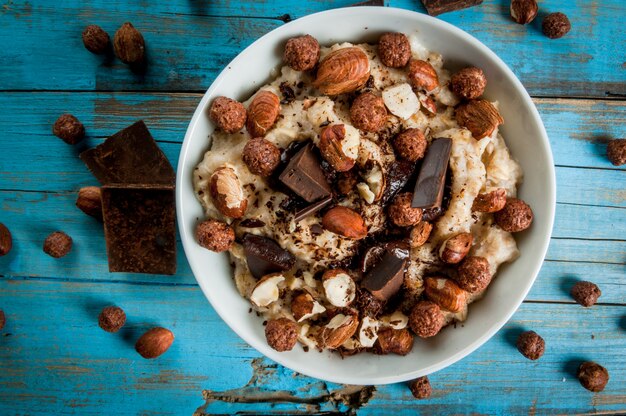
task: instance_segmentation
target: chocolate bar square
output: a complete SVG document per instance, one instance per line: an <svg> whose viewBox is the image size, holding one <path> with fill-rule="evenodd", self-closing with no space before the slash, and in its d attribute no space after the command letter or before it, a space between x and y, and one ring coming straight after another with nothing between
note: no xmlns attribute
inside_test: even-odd
<svg viewBox="0 0 626 416"><path fill-rule="evenodd" d="M470 7L481 4L483 0L422 0L422 4L423 3L429 15L435 16L444 13L458 10Z"/></svg>

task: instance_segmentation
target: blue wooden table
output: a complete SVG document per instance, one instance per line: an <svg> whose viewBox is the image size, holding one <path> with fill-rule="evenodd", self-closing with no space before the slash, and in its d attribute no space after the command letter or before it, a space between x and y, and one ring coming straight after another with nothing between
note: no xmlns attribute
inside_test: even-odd
<svg viewBox="0 0 626 416"><path fill-rule="evenodd" d="M626 172L611 165L604 156L607 139L626 136L626 3L622 0L540 1L540 17L526 28L510 22L507 0L485 0L483 6L439 16L476 36L504 59L532 95L548 130L555 159L558 187L556 224L547 258L532 292L509 323L492 339L469 357L429 377L435 391L429 400L415 401L405 384L369 387L337 385L301 376L266 359L238 338L220 319L202 295L179 246L178 273L174 276L108 274L102 225L78 211L74 204L78 188L97 183L76 155L138 119L144 119L174 166L187 124L203 93L227 62L258 37L292 19L321 10L348 5L356 0L272 1L261 2L177 0L159 2L114 0L1 0L0 13L0 219L13 232L14 246L10 254L0 258L0 305L8 319L0 335L0 415L105 414L275 414L348 412L366 415L401 414L557 414L626 412ZM83 48L80 33L87 24L99 24L111 34L125 21L131 21L145 34L150 62L144 74L133 73L121 62L92 55ZM134 342L144 329L157 324L171 329L177 338L169 352L155 360L142 360L134 350ZM51 136L51 124L63 112L73 113L87 126L87 140L75 148ZM582 360L595 360L608 368L611 378L605 392L594 394L581 388L574 373ZM516 351L513 340L520 329L534 329L546 339L547 351L539 361L529 362ZM587 310L575 304L567 293L573 282L580 279L596 281L603 293L599 304ZM540 33L541 16L554 10L568 14L574 29L561 40L549 40ZM57 261L41 252L45 236L57 229L67 232L76 242L70 255ZM119 334L108 334L97 327L99 309L111 303L124 307L129 319ZM390 0L385 5L425 12L418 0Z"/></svg>

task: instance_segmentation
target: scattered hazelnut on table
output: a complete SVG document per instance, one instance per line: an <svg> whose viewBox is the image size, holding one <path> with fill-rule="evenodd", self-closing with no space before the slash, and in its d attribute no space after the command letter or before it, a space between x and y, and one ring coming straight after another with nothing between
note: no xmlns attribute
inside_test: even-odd
<svg viewBox="0 0 626 416"><path fill-rule="evenodd" d="M560 12L555 12L557 13L552 13L545 16L542 25L542 30L544 35L551 39L557 39L562 37L568 33L571 28L571 24L569 20L566 15Z"/></svg>
<svg viewBox="0 0 626 416"><path fill-rule="evenodd" d="M473 203L472 207L472 211L482 212L487 213L493 213L498 211L502 209L506 204L506 190L502 188L499 188L487 193L482 193L476 196Z"/></svg>
<svg viewBox="0 0 626 416"><path fill-rule="evenodd" d="M483 94L487 84L487 80L482 69L475 67L469 67L462 69L453 75L450 80L449 89L456 95L464 99L470 100L479 98Z"/></svg>
<svg viewBox="0 0 626 416"><path fill-rule="evenodd" d="M421 221L423 212L422 208L414 208L411 206L412 200L412 194L409 192L405 192L397 195L390 205L388 210L389 218L393 224L400 227L404 227L416 225Z"/></svg>
<svg viewBox="0 0 626 416"><path fill-rule="evenodd" d="M12 236L10 231L4 224L0 223L0 257L8 254L12 248Z"/></svg>
<svg viewBox="0 0 626 416"><path fill-rule="evenodd" d="M534 20L537 15L538 11L538 6L536 0L511 0L510 11L511 16L513 20L517 23L524 25L530 23Z"/></svg>
<svg viewBox="0 0 626 416"><path fill-rule="evenodd" d="M243 104L235 100L223 96L219 96L214 99L209 109L209 116L219 129L229 134L236 133L244 127L247 117L247 113Z"/></svg>
<svg viewBox="0 0 626 416"><path fill-rule="evenodd" d="M423 376L413 380L409 382L409 387L413 396L417 399L425 399L430 397L432 393L432 389L431 385L427 376Z"/></svg>
<svg viewBox="0 0 626 416"><path fill-rule="evenodd" d="M91 216L99 220L102 220L102 210L101 191L100 187L94 186L87 186L89 187L84 187L79 190L76 202L76 206L82 211L86 214Z"/></svg>
<svg viewBox="0 0 626 416"><path fill-rule="evenodd" d="M66 255L71 251L73 242L71 237L65 233L60 231L57 231L52 233L45 239L43 247L43 251L47 254L55 258L60 258Z"/></svg>
<svg viewBox="0 0 626 416"><path fill-rule="evenodd" d="M411 56L410 44L407 36L401 33L394 33L390 32L384 34L379 38L378 49L379 58L384 65L389 67L398 68L404 67L408 62Z"/></svg>
<svg viewBox="0 0 626 416"><path fill-rule="evenodd" d="M98 25L89 25L83 30L82 34L82 38L85 48L91 52L95 54L102 54L106 52L109 47L110 41L109 35Z"/></svg>
<svg viewBox="0 0 626 416"><path fill-rule="evenodd" d="M616 166L620 166L626 164L626 139L614 139L609 142L607 146L607 156L609 160L612 164Z"/></svg>
<svg viewBox="0 0 626 416"><path fill-rule="evenodd" d="M469 252L472 246L473 240L472 234L468 233L459 233L445 240L440 246L439 255L442 261L449 264L455 264L461 262Z"/></svg>
<svg viewBox="0 0 626 416"><path fill-rule="evenodd" d="M143 62L145 57L145 42L141 33L129 22L125 22L115 33L113 43L115 55L123 62L127 64L138 64Z"/></svg>
<svg viewBox="0 0 626 416"><path fill-rule="evenodd" d="M350 108L350 118L354 126L359 129L366 132L375 132L381 129L387 121L387 110L384 102L382 98L370 92L364 92L355 99Z"/></svg>
<svg viewBox="0 0 626 416"><path fill-rule="evenodd" d="M515 198L507 198L504 208L494 214L494 217L497 225L505 231L510 232L519 232L529 228L533 220L533 213L531 208L522 200Z"/></svg>
<svg viewBox="0 0 626 416"><path fill-rule="evenodd" d="M426 300L422 300L413 307L409 315L409 326L414 333L421 338L428 338L437 335L443 327L445 321L444 316L439 305L431 301Z"/></svg>
<svg viewBox="0 0 626 416"><path fill-rule="evenodd" d="M397 330L390 327L379 329L378 334L378 338L374 346L374 352L384 355L391 353L404 356L412 351L414 340L407 328Z"/></svg>
<svg viewBox="0 0 626 416"><path fill-rule="evenodd" d="M465 258L459 266L457 276L455 280L458 285L467 292L474 293L484 291L490 283L492 278L489 263L486 258L477 256L470 256Z"/></svg>
<svg viewBox="0 0 626 416"><path fill-rule="evenodd" d="M264 177L270 176L279 164L281 153L277 147L266 139L260 137L249 140L244 147L242 154L242 158L251 173Z"/></svg>
<svg viewBox="0 0 626 416"><path fill-rule="evenodd" d="M292 350L297 341L299 329L297 323L287 318L280 318L267 321L267 325L265 327L265 334L268 344L277 351L281 352Z"/></svg>
<svg viewBox="0 0 626 416"><path fill-rule="evenodd" d="M312 36L307 34L303 36L291 38L286 42L283 58L286 64L296 71L307 71L313 69L319 60L320 54L320 46L317 40Z"/></svg>
<svg viewBox="0 0 626 416"><path fill-rule="evenodd" d="M235 233L233 228L227 224L213 219L209 219L199 223L196 227L196 239L201 246L209 250L216 252L223 252L231 248L235 240Z"/></svg>
<svg viewBox="0 0 626 416"><path fill-rule="evenodd" d="M411 60L408 65L408 78L410 83L414 88L428 92L435 90L439 85L439 81L438 76L433 66L429 62L421 60Z"/></svg>
<svg viewBox="0 0 626 416"><path fill-rule="evenodd" d="M586 281L579 281L572 286L570 293L576 302L584 307L590 307L595 304L602 293L598 286L592 282Z"/></svg>
<svg viewBox="0 0 626 416"><path fill-rule="evenodd" d="M168 329L161 327L154 327L143 334L138 340L135 345L135 349L143 358L150 359L156 358L166 352L172 344L174 340L174 334Z"/></svg>
<svg viewBox="0 0 626 416"><path fill-rule="evenodd" d="M75 145L85 137L85 129L83 124L74 116L70 114L62 114L55 122L53 126L53 134L69 144Z"/></svg>
<svg viewBox="0 0 626 416"><path fill-rule="evenodd" d="M4 312L1 308L0 310L0 329L1 331L4 327L6 323L6 317Z"/></svg>
<svg viewBox="0 0 626 416"><path fill-rule="evenodd" d="M410 162L415 162L423 158L428 144L422 131L416 128L409 128L396 136L393 141L393 148L400 157Z"/></svg>
<svg viewBox="0 0 626 416"><path fill-rule="evenodd" d="M542 337L533 331L527 331L520 334L517 340L516 345L518 350L522 355L531 360L536 360L540 358L544 353L545 349L545 342Z"/></svg>
<svg viewBox="0 0 626 416"><path fill-rule="evenodd" d="M124 325L126 321L126 315L124 311L120 308L115 306L110 306L102 309L99 315L98 320L98 324L104 331L113 333L119 331Z"/></svg>
<svg viewBox="0 0 626 416"><path fill-rule="evenodd" d="M425 244L430 236L433 228L432 224L426 221L420 221L411 231L409 241L411 248L416 248L421 246Z"/></svg>
<svg viewBox="0 0 626 416"><path fill-rule="evenodd" d="M609 380L609 374L606 368L594 362L589 361L587 362L583 362L579 367L577 376L581 385L586 389L593 392L602 392Z"/></svg>

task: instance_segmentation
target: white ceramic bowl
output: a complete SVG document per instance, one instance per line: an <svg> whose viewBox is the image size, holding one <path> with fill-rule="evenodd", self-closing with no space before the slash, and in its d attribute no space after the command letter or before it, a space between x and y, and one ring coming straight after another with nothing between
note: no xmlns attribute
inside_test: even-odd
<svg viewBox="0 0 626 416"><path fill-rule="evenodd" d="M303 374L332 382L354 384L382 384L404 381L434 372L458 361L490 339L507 321L517 309L530 289L542 264L549 243L555 208L555 176L548 138L537 111L525 89L509 68L490 50L476 39L454 26L426 15L400 9L372 7L356 7L327 11L303 17L278 28L262 37L239 54L215 80L201 101L189 125L179 159L176 191L178 222L185 252L193 272L207 298L224 321L244 340L263 354L281 364ZM360 354L342 360L337 354L312 352L305 353L299 346L286 353L278 353L267 345L261 319L248 312L250 305L236 290L226 254L211 253L197 244L194 238L194 227L203 212L193 192L192 170L201 160L209 144L208 138L213 128L206 111L213 97L223 95L243 100L269 80L281 63L283 46L290 37L308 33L317 38L322 46L344 41L356 42L374 41L385 31L416 32L426 47L443 55L446 67L454 70L466 65L476 65L484 70L489 81L485 96L491 100L498 100L505 122L501 130L513 155L522 165L526 177L519 194L534 209L535 219L530 229L516 236L522 256L513 263L502 268L483 299L471 305L468 319L462 327L444 329L439 335L428 341L417 339L411 354L407 356Z"/></svg>

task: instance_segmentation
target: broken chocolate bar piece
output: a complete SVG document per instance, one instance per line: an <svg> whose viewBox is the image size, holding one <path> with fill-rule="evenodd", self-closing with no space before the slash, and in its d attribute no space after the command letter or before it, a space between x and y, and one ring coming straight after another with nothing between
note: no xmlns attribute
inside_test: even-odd
<svg viewBox="0 0 626 416"><path fill-rule="evenodd" d="M102 187L102 200L105 235L110 272L123 272L161 274L175 274L176 270L175 196L173 186L110 184Z"/></svg>
<svg viewBox="0 0 626 416"><path fill-rule="evenodd" d="M482 0L421 0L426 9L429 15L434 16L444 13L458 10L482 4Z"/></svg>
<svg viewBox="0 0 626 416"><path fill-rule="evenodd" d="M79 157L88 167L94 175L103 185L115 183L136 184L152 184L175 185L175 173L170 163L151 135L143 121L139 121L110 137L103 143L91 149L82 152Z"/></svg>
<svg viewBox="0 0 626 416"><path fill-rule="evenodd" d="M243 238L243 245L248 267L254 277L258 279L271 273L285 271L291 269L295 263L295 257L289 252L280 247L274 240L266 237L250 234L246 234Z"/></svg>
<svg viewBox="0 0 626 416"><path fill-rule="evenodd" d="M387 172L386 187L383 193L382 200L383 205L385 205L392 200L395 195L405 187L414 176L416 164L402 159L398 159L391 164Z"/></svg>
<svg viewBox="0 0 626 416"><path fill-rule="evenodd" d="M398 249L393 250L386 250L380 262L366 275L361 284L362 288L366 289L377 299L383 301L389 300L393 295L397 293L403 284L406 261L405 253Z"/></svg>
<svg viewBox="0 0 626 416"><path fill-rule="evenodd" d="M290 189L308 202L311 203L316 201L331 194L331 188L325 178L323 170L321 168L319 159L314 152L311 144L308 144L293 156L284 170L279 176L279 180Z"/></svg>
<svg viewBox="0 0 626 416"><path fill-rule="evenodd" d="M449 162L452 142L450 138L438 138L433 140L428 149L422 164L414 190L412 202L412 207L426 209L441 207L444 191L446 174Z"/></svg>
<svg viewBox="0 0 626 416"><path fill-rule="evenodd" d="M334 199L330 195L326 197L305 207L305 208L298 210L295 214L295 223L299 222L303 219L319 211L329 205Z"/></svg>

